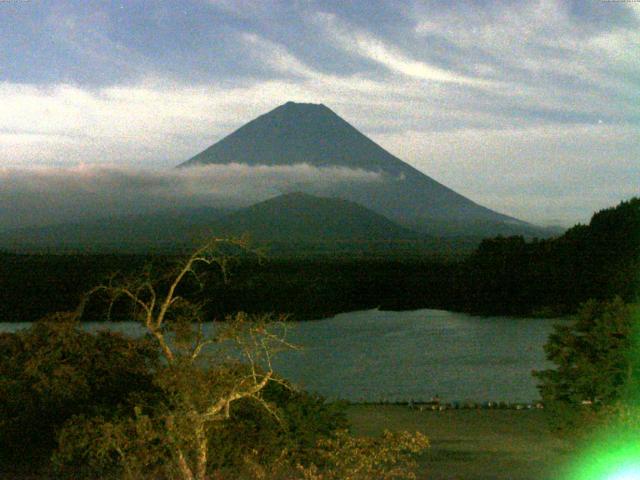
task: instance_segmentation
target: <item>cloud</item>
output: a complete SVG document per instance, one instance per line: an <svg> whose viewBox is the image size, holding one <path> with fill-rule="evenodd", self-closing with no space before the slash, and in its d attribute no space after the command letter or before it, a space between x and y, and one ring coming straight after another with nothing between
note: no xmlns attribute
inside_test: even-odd
<svg viewBox="0 0 640 480"><path fill-rule="evenodd" d="M633 190L639 147L640 104L637 100L640 59L636 52L640 37L640 9L633 4L549 0L452 3L428 0L402 6L337 3L331 6L302 1L293 8L276 3L217 1L189 3L189 14L176 19L168 8L166 30L149 21L154 9L124 10L104 7L96 14L71 6L46 16L46 24L25 25L15 16L11 45L21 45L26 32L35 57L7 62L7 81L0 84L0 169L36 166L112 165L118 168L167 168L181 163L255 117L287 101L323 103L400 158L478 202L532 221L547 218L584 219L586 209L621 199ZM37 83L11 72L23 62L22 72L42 71ZM564 201L559 200L559 179L569 182ZM47 60L62 60L61 78ZM85 72L92 71L105 82L88 82ZM545 204L565 205L555 214L552 207L538 208ZM571 180L569 172L580 172L580 181ZM135 24L150 28L142 37ZM363 15L381 7L378 17ZM6 59L21 59L19 54L9 52ZM61 42L50 43L49 34Z"/></svg>
<svg viewBox="0 0 640 480"><path fill-rule="evenodd" d="M380 178L378 173L341 167L315 167L305 164L286 166L249 166L245 164L228 164L165 170L138 170L129 168L82 165L70 168L46 168L0 169L0 230L32 225L42 225L121 215L155 212L164 210L206 206L219 208L242 207L287 192L297 191L312 186L320 191L339 183L377 182Z"/></svg>
<svg viewBox="0 0 640 480"><path fill-rule="evenodd" d="M392 46L364 31L355 29L339 22L334 14L320 14L315 17L324 27L327 31L327 36L333 40L338 46L344 50L364 57L385 67L390 71L418 79L439 82L447 82L479 86L491 84L491 82L458 74L454 71L444 69L409 57L399 49Z"/></svg>
<svg viewBox="0 0 640 480"><path fill-rule="evenodd" d="M463 9L416 8L414 15L414 32L418 39L448 46L448 60L457 65L471 61L492 72L499 78L508 79L522 87L543 87L549 95L554 89L559 93L572 97L577 83L590 90L603 86L621 86L630 79L619 75L622 62L635 58L638 67L637 57L629 46L638 40L638 29L640 25L631 9L616 2L580 2L579 8L594 9L590 14L573 12L573 1L539 0L530 2L498 3L487 5L470 5ZM592 4L589 8L582 4Z"/></svg>
<svg viewBox="0 0 640 480"><path fill-rule="evenodd" d="M244 33L241 37L242 41L249 46L254 57L270 66L279 72L287 76L298 76L304 78L326 78L318 71L312 68L297 58L281 45L266 39L254 33Z"/></svg>
<svg viewBox="0 0 640 480"><path fill-rule="evenodd" d="M65 84L46 87L5 83L0 85L0 156L0 166L15 167L53 164L71 166L79 163L118 164L124 166L177 165L207 146L230 129L272 107L269 99L260 100L261 93L268 94L272 88L264 84L257 88L226 89L211 87L194 87L152 80L140 84L91 89Z"/></svg>

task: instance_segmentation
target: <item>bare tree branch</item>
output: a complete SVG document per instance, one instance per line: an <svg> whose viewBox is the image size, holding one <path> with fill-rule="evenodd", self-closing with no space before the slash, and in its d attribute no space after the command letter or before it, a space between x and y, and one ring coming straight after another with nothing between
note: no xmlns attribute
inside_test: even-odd
<svg viewBox="0 0 640 480"><path fill-rule="evenodd" d="M89 299L95 294L105 292L110 298L110 309L119 298L124 297L134 306L134 313L139 313L141 322L155 339L167 364L160 372L165 372L168 377L158 377L160 382L165 382L169 392L178 392L168 403L168 411L160 414L166 427L178 471L183 480L205 480L207 464L207 441L211 426L230 417L232 404L242 399L249 399L256 402L277 419L281 421L272 406L262 398L261 391L272 381L291 387L275 377L272 365L273 354L284 348L297 348L285 340L286 329L283 325L284 316L279 316L274 323L269 315L253 318L241 313L229 318L208 338L203 331L203 304L194 303L178 293L187 277L192 277L202 290L203 278L197 270L197 266L217 266L224 282L230 281L230 268L233 258L221 249L228 246L244 250L248 248L247 239L230 239L214 238L180 263L170 276L161 277L161 282L152 278L150 266L145 270L141 278L124 280L112 276L107 283L90 290L83 298L75 313L78 319L82 314ZM204 356L206 347L215 344L219 347L206 350L206 354L211 356L211 362L202 366L196 363ZM282 326L282 336L270 330L268 323ZM169 325L177 336L169 341L166 336ZM225 345L231 347L227 357L223 356ZM198 325L195 334L191 330L194 323ZM243 363L238 362L238 354L243 358ZM189 375L194 375L191 383Z"/></svg>

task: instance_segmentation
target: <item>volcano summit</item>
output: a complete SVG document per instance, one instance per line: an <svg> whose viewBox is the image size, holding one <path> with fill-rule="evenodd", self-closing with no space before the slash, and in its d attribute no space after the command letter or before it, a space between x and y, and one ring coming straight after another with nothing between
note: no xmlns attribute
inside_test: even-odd
<svg viewBox="0 0 640 480"><path fill-rule="evenodd" d="M380 182L328 185L309 185L301 189L310 194L340 198L355 202L404 226L419 232L438 236L515 234L540 235L540 230L535 226L481 206L438 182L402 161L378 145L324 105L288 102L251 121L179 166L186 167L201 165L238 163L254 166L265 166L307 164L317 167L339 167L376 172L381 178Z"/></svg>

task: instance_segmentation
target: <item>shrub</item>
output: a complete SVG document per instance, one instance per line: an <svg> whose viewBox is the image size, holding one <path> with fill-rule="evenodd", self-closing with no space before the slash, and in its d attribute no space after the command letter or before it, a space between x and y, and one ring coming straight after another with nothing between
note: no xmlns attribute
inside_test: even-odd
<svg viewBox="0 0 640 480"><path fill-rule="evenodd" d="M28 329L12 333L0 333L0 446L5 462L11 463L22 460L28 463L48 457L55 446L55 437L65 421L76 415L113 411L131 404L138 396L151 394L154 390L152 368L158 361L157 348L147 340L128 338L122 335L107 331L91 334L82 330L69 314L55 314L35 323Z"/></svg>
<svg viewBox="0 0 640 480"><path fill-rule="evenodd" d="M640 383L640 373L636 345L638 328L637 311L618 298L607 302L589 301L582 305L572 324L556 326L545 347L547 358L556 364L556 368L533 373L540 380L539 391L550 413L554 426L560 428L579 427L585 420L598 414L602 409L623 401L637 402Z"/></svg>

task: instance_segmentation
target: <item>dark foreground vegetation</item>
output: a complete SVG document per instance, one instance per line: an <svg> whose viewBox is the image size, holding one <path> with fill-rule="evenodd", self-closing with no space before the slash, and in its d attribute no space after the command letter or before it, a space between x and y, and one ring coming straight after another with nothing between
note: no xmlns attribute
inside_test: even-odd
<svg viewBox="0 0 640 480"><path fill-rule="evenodd" d="M110 332L87 333L67 314L55 314L17 334L0 334L0 473L7 478L84 478L165 479L178 478L245 478L318 480L415 478L437 480L450 478L532 480L575 478L567 473L580 458L583 446L596 444L603 429L616 438L630 438L638 444L637 428L640 424L639 305L628 305L618 298L608 302L589 301L581 307L574 323L557 327L544 349L556 367L537 373L545 409L450 409L443 411L400 405L351 405L326 402L318 396L292 389L286 380L274 376L272 381L262 384L270 370L258 369L258 381L247 375L253 364L224 360L218 352L200 367L184 356L201 343L173 317L166 330L182 336L173 361L168 360L157 337L134 339ZM192 430L200 408L219 405L221 399L227 402L228 411L206 428L206 476L184 474L175 454L183 451L187 464L196 464L199 455L197 430ZM242 316L227 324L226 333L216 338L217 344L231 338L242 341L255 356L260 353L245 342L254 334L268 340L265 330L242 330ZM254 392L230 402L229 392ZM111 285L115 294L123 285ZM144 304L152 297L140 296Z"/></svg>
<svg viewBox="0 0 640 480"><path fill-rule="evenodd" d="M271 368L271 358L280 350L296 347L287 343L280 320L271 316L249 316L241 312L229 317L206 338L201 329L204 315L203 306L180 295L180 291L197 289L209 275L202 267L216 267L225 281L229 257L218 248L220 241L214 241L181 260L170 273L156 278L148 268L129 278L114 278L91 289L75 310L53 314L16 333L0 333L0 472L11 477L183 480L227 479L289 479L312 480L413 478L414 456L429 447L425 435L384 432L380 438L354 437L348 433L344 410L316 396L294 389ZM121 300L131 304L130 318L139 321L147 331L145 338L135 339L110 332L86 333L77 322L93 296L102 297L111 305ZM225 241L223 245L245 249L241 241Z"/></svg>
<svg viewBox="0 0 640 480"><path fill-rule="evenodd" d="M313 255L249 257L232 259L231 282L218 278L196 293L200 302L216 298L206 306L209 320L240 310L254 313L287 312L296 320L321 318L341 312L368 308L397 309L437 308L491 315L561 315L575 312L580 304L589 299L610 299L617 295L626 301L633 301L640 287L640 198L635 198L618 206L595 213L589 225L577 225L558 238L526 241L521 237L499 237L485 240L469 255L414 255L407 251L370 254ZM157 273L176 262L173 256L117 255L18 255L0 254L0 321L33 321L52 311L58 311L78 302L84 292L114 272L127 277L151 262ZM88 308L85 320L104 320L104 307ZM116 308L113 319L119 318Z"/></svg>
<svg viewBox="0 0 640 480"><path fill-rule="evenodd" d="M485 240L471 256L455 263L431 260L274 260L262 265L241 240L215 241L186 258L161 257L150 267L145 257L28 257L28 261L60 269L35 271L16 261L26 285L38 285L47 300L31 305L7 277L3 281L16 296L12 304L35 316L46 308L67 311L50 314L19 333L0 333L0 473L7 477L137 479L142 478L194 480L236 478L321 480L414 478L415 467L421 467L420 478L429 478L429 463L450 469L464 478L502 478L488 473L492 465L501 465L506 478L539 478L544 472L529 469L554 467L559 455L545 457L545 447L534 446L535 459L523 454L530 437L512 430L518 414L536 432L543 417L574 446L576 436L589 437L602 429L637 440L637 428L640 423L640 308L630 302L638 298L639 198L594 215L589 226L578 226L556 240L526 242L519 238ZM475 312L493 308L510 313L577 311L574 323L557 327L544 349L555 368L536 373L545 410L518 411L482 410L419 412L406 409L397 422L414 428L405 415L442 415L449 431L421 417L440 437L439 447L426 454L429 443L422 432L379 432L374 421L362 422L362 412L373 418L399 414L386 407L349 407L328 403L316 395L297 390L272 370L270 358L280 350L296 347L287 343L279 318L265 312L280 309L298 314L300 318L313 317L337 299L337 308L449 306L454 290L463 297L452 305ZM78 321L105 317L139 321L148 333L137 340L113 332L86 333ZM446 441L469 442L451 435L461 421L475 442L490 442L491 450L468 446L462 450L446 446ZM493 455L508 444L520 457L506 463ZM201 322L224 317L210 337L203 337ZM103 277L118 262L124 273ZM515 309L509 294L517 297L523 305ZM54 295L60 280L67 288ZM560 447L559 440L547 438L548 444ZM571 275L557 268L558 264L570 269ZM564 293L550 296L554 286ZM419 305L422 301L443 303Z"/></svg>

